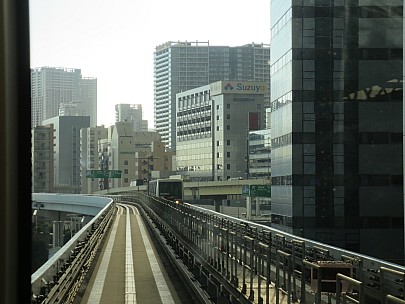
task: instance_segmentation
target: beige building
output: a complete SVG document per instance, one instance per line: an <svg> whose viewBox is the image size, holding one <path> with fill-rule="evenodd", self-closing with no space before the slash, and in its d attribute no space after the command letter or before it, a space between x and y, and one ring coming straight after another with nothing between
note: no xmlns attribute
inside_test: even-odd
<svg viewBox="0 0 405 304"><path fill-rule="evenodd" d="M107 128L103 126L92 128L85 128L81 130L81 169L82 193L93 193L98 190L121 187L126 187L130 185L131 181L142 179L148 180L151 177L162 177L172 175L172 161L174 153L166 153L164 143L161 141L160 136L157 132L150 131L138 132L133 132L133 125L129 122L116 122L116 124ZM92 170L101 171L108 171L110 176L105 178L98 178L85 174ZM121 174L114 174L119 171Z"/></svg>
<svg viewBox="0 0 405 304"><path fill-rule="evenodd" d="M165 152L165 145L160 139L156 140L149 143L149 149L141 150L136 152L137 165L136 170L137 175L139 179L148 180L167 177L173 173L172 168L173 158L175 154L174 152Z"/></svg>
<svg viewBox="0 0 405 304"><path fill-rule="evenodd" d="M110 182L111 188L122 187L129 186L131 180L135 178L135 166L134 133L132 125L128 122L116 122L115 126L112 131L110 152L111 150L111 159L110 166L109 170L121 170L121 178L111 178Z"/></svg>
<svg viewBox="0 0 405 304"><path fill-rule="evenodd" d="M160 135L156 132L152 131L138 132L134 132L131 122L117 122L113 129L111 138L109 170L121 170L121 178L111 178L108 186L112 188L129 186L131 182L138 179L147 180L154 177L160 177L167 176L171 173L172 167L172 157L173 153L166 153L164 144L161 140Z"/></svg>
<svg viewBox="0 0 405 304"><path fill-rule="evenodd" d="M104 139L106 141L108 137L108 128L101 126L96 127L84 128L80 132L81 144L81 193L92 193L99 190L103 181L102 179L96 178L87 177L86 174L89 170L96 170L100 169L100 161L104 155L103 152L108 156L108 149L104 152L102 144Z"/></svg>
<svg viewBox="0 0 405 304"><path fill-rule="evenodd" d="M31 146L32 164L32 193L48 193L53 192L54 186L54 164L53 160L54 148L53 133L54 128L52 124L45 126L38 126L32 129L32 134L31 138L32 142Z"/></svg>

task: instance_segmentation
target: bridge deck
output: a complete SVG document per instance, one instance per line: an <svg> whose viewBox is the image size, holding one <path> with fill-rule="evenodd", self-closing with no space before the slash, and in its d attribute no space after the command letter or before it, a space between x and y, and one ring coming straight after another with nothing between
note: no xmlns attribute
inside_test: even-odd
<svg viewBox="0 0 405 304"><path fill-rule="evenodd" d="M86 289L80 303L178 303L182 303L173 285L156 252L156 249L150 240L138 211L135 207L128 207L118 206L117 213L112 228L104 245Z"/></svg>

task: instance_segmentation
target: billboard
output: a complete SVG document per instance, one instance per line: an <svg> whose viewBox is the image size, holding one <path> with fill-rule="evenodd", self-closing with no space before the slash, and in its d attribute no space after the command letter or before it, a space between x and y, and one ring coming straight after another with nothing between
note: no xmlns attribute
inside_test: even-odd
<svg viewBox="0 0 405 304"><path fill-rule="evenodd" d="M269 88L267 82L243 81L220 81L210 84L210 95L231 94L251 94L264 95L269 93Z"/></svg>

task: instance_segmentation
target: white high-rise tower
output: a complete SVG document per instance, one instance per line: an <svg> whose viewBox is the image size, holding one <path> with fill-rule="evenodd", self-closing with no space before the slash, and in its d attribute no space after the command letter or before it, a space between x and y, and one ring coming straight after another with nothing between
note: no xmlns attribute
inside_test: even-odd
<svg viewBox="0 0 405 304"><path fill-rule="evenodd" d="M39 67L31 70L31 127L42 125L43 120L58 116L90 116L90 122L91 126L97 125L97 78L83 78L80 69L59 68L51 67Z"/></svg>

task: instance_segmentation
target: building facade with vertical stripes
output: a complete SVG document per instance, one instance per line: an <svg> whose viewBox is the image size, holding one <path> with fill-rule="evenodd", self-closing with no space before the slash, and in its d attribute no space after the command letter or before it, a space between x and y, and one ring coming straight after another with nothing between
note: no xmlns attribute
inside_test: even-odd
<svg viewBox="0 0 405 304"><path fill-rule="evenodd" d="M177 94L177 122L176 153L177 173L185 176L192 181L223 181L233 177L249 178L247 155L249 142L248 138L250 130L261 130L264 126L265 112L263 111L264 105L264 96L268 91L267 82L253 82L219 81L211 84Z"/></svg>
<svg viewBox="0 0 405 304"><path fill-rule="evenodd" d="M276 228L309 238L391 261L404 262L404 231L402 129L403 119L402 110L403 16L403 1L352 0L348 1L296 1L272 0L271 5L271 119L272 141L271 159L272 193L272 225Z"/></svg>
<svg viewBox="0 0 405 304"><path fill-rule="evenodd" d="M170 42L157 46L154 55L154 117L155 129L160 134L168 149L176 150L176 94L221 80L228 81L236 80L243 81L262 81L270 83L269 72L270 47L266 45L253 43L238 47L222 46L213 46L206 42L189 42Z"/></svg>

